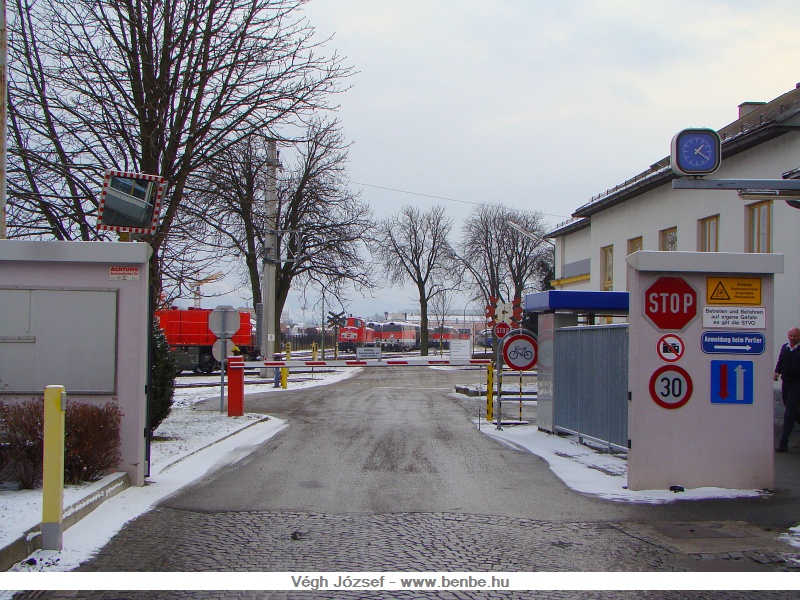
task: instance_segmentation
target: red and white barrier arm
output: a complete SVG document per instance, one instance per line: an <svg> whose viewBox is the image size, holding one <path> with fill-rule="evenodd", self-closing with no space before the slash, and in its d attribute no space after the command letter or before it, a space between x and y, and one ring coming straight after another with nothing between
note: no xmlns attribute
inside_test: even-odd
<svg viewBox="0 0 800 600"><path fill-rule="evenodd" d="M330 361L296 360L281 361L277 360L269 361L251 361L245 362L245 366L249 368L294 368L299 367L303 368L314 367L375 367L408 366L486 366L491 363L491 359L389 359L383 360L372 359L368 360L334 360Z"/></svg>

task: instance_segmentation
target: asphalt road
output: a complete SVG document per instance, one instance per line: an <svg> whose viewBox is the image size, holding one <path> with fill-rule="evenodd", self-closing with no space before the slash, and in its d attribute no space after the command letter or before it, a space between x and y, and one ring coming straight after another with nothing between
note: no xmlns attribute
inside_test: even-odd
<svg viewBox="0 0 800 600"><path fill-rule="evenodd" d="M161 505L182 510L268 510L337 513L454 512L565 520L582 518L588 514L607 519L620 518L624 513L610 504L572 493L549 469L546 462L526 452L506 447L480 433L463 407L451 397L456 382L478 377L476 372L416 368L369 369L332 387L326 386L246 399L246 411L271 414L289 420L290 427L234 466L216 473L213 477Z"/></svg>
<svg viewBox="0 0 800 600"><path fill-rule="evenodd" d="M776 491L767 498L681 502L664 505L619 504L575 493L553 474L545 461L523 450L507 447L479 432L473 422L478 399L452 397L455 385L478 382L477 371L421 368L368 369L336 385L246 397L246 411L267 413L288 420L290 427L237 463L165 501L162 506L184 510L219 511L244 510L318 511L328 513L455 512L563 521L745 521L766 529L781 531L800 523L800 450L776 455ZM506 402L504 415L518 414L515 402ZM217 409L215 399L207 407Z"/></svg>
<svg viewBox="0 0 800 600"><path fill-rule="evenodd" d="M656 506L613 503L571 491L554 475L544 461L525 451L505 445L478 431L472 420L479 400L453 395L454 385L477 381L478 374L459 370L409 369L368 369L335 385L245 397L246 410L287 418L290 427L229 465L162 502L158 507L126 525L96 556L79 567L77 571L375 571L520 572L543 571L798 571L794 551L778 541L776 534L798 521L796 474L800 451L777 456L777 470L792 475L779 477L779 491L766 499L684 502ZM573 593L554 591L537 593L536 598L711 598L794 598L794 592L619 592ZM218 598L292 598L293 592L257 594L217 592ZM132 599L203 597L139 592L123 595ZM83 591L72 597L119 598L119 593ZM385 592L371 597L419 598L419 592ZM429 597L464 598L487 597L471 591ZM491 597L526 598L532 595L498 592ZM341 594L316 592L315 598L340 598ZM214 398L207 409L219 408Z"/></svg>

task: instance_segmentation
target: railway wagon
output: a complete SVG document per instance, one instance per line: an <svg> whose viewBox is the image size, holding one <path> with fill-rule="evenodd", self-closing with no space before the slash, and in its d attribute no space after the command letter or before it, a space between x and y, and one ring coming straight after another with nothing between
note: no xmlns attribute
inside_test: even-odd
<svg viewBox="0 0 800 600"><path fill-rule="evenodd" d="M381 342L382 346L388 350L395 351L411 351L419 348L419 326L408 323L396 322L391 322L382 324L382 338Z"/></svg>
<svg viewBox="0 0 800 600"><path fill-rule="evenodd" d="M450 340L459 339L459 333L454 327L448 326L438 327L429 331L429 346L434 347L450 348Z"/></svg>
<svg viewBox="0 0 800 600"><path fill-rule="evenodd" d="M375 330L367 325L361 317L347 317L346 325L339 327L338 342L339 350L345 352L355 352L356 348L375 344Z"/></svg>
<svg viewBox="0 0 800 600"><path fill-rule="evenodd" d="M210 373L219 368L219 364L213 356L212 348L217 339L207 326L212 309L193 308L181 309L173 308L156 311L155 314L166 337L171 351L178 361L180 370L189 370L198 373ZM258 353L255 337L255 331L249 311L239 311L240 327L231 339L246 360L254 360Z"/></svg>

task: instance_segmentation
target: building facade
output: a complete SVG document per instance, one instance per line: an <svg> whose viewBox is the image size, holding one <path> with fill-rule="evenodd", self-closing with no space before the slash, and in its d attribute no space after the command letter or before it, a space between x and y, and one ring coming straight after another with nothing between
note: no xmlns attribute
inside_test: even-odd
<svg viewBox="0 0 800 600"><path fill-rule="evenodd" d="M784 200L765 195L713 190L673 190L671 182L676 178L667 156L631 179L593 198L574 212L572 220L558 226L546 235L556 243L556 278L551 282L556 290L628 290L626 256L638 250L756 253L776 253L784 255L784 272L775 278L775 344L785 341L785 332L791 326L800 325L800 245L798 238L800 211ZM722 166L707 179L763 179L800 178L800 87L769 102L760 103L748 102L739 106L739 119L718 131L722 144Z"/></svg>

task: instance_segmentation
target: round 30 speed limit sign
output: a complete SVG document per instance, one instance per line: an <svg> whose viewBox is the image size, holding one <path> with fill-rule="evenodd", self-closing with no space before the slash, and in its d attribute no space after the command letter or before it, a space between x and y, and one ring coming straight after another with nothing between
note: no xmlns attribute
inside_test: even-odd
<svg viewBox="0 0 800 600"><path fill-rule="evenodd" d="M691 397L693 388L692 379L688 372L676 365L664 365L656 370L650 378L649 388L652 399L660 406L667 409L676 409L686 404Z"/></svg>

